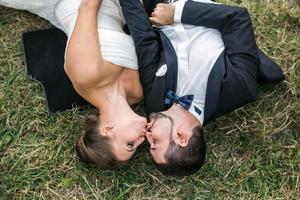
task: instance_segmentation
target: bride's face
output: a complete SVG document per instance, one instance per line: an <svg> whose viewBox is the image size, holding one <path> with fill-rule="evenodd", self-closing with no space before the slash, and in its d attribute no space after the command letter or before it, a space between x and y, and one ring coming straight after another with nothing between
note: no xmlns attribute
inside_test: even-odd
<svg viewBox="0 0 300 200"><path fill-rule="evenodd" d="M122 161L124 161L130 159L135 152L139 145L143 143L145 139L146 127L147 122L146 118L140 116L136 114L131 114L133 115L125 115L127 116L121 119L117 116L116 117L120 119L118 120L113 123L113 124L109 134L108 137L110 137L110 143L112 147L112 151L115 155L117 160Z"/></svg>

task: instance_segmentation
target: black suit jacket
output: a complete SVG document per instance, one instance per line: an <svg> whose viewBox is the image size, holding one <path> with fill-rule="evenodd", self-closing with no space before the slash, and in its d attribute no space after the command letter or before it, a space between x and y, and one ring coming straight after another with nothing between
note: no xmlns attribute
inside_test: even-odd
<svg viewBox="0 0 300 200"><path fill-rule="evenodd" d="M221 33L225 48L217 60L211 71L208 79L205 105L204 122L208 121L233 110L255 100L257 95L257 80L267 81L278 81L284 78L282 71L278 65L267 58L265 54L257 49L253 30L249 14L245 8L233 7L229 6L188 1L185 4L182 15L181 23L217 29ZM162 31L151 26L146 12L139 0L120 0L124 16L130 32L133 38L136 48L139 64L140 79L143 86L145 99L145 107L146 113L161 111L168 109L164 104L165 93L170 89L176 91L178 70L176 53L171 43ZM162 77L156 77L155 73L163 64L167 64L168 69L166 75ZM154 8L152 4L147 3L144 5ZM148 10L148 14L152 13Z"/></svg>

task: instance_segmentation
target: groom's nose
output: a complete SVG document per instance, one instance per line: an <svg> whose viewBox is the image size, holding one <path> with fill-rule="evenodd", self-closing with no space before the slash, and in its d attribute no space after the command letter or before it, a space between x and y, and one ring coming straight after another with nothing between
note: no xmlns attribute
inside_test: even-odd
<svg viewBox="0 0 300 200"><path fill-rule="evenodd" d="M146 126L147 131L149 129L149 127L150 129L153 124L153 122L148 122Z"/></svg>
<svg viewBox="0 0 300 200"><path fill-rule="evenodd" d="M152 136L152 133L148 131L146 133L146 137L149 138Z"/></svg>
<svg viewBox="0 0 300 200"><path fill-rule="evenodd" d="M150 145L151 147L152 143L152 133L150 132L146 132L146 138Z"/></svg>

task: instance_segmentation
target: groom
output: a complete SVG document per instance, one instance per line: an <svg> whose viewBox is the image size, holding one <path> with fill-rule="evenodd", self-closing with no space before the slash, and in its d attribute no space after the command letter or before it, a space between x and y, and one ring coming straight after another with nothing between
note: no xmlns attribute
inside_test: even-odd
<svg viewBox="0 0 300 200"><path fill-rule="evenodd" d="M250 17L246 9L216 4L208 0L189 1L181 0L171 5L159 3L152 13L152 8L156 7L150 1L145 0L144 4L149 14L151 13L150 21L159 27L152 28L145 10L139 0L120 0L124 16L131 34L134 40L139 62L140 76L144 91L146 111L149 115L147 138L151 146L150 150L153 158L159 170L166 174L175 175L189 175L196 172L203 164L205 157L205 142L203 137L202 126L206 122L255 100L257 96L257 81L271 82L283 80L283 73L279 66L270 60L257 47Z"/></svg>

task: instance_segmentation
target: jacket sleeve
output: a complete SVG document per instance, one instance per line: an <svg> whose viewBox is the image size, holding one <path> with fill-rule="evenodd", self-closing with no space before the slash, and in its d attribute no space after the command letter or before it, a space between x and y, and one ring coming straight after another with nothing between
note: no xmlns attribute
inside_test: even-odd
<svg viewBox="0 0 300 200"><path fill-rule="evenodd" d="M252 67L257 69L247 69L254 71L258 70L257 76L259 81L268 82L280 81L284 79L284 75L281 67L265 55L261 50L256 47L255 37L251 22L250 16L245 8L227 6L218 4L200 3L189 1L183 5L185 6L179 6L177 10L175 17L174 16L175 21L179 21L186 24L190 24L217 29L221 32L225 47L225 53L230 59L233 65L237 67L236 58L242 58L249 63L257 64ZM253 73L254 77L255 73Z"/></svg>
<svg viewBox="0 0 300 200"><path fill-rule="evenodd" d="M145 9L148 16L150 17L152 12L154 11L154 9L158 3L162 3L165 1L163 0L141 0L143 1L143 5Z"/></svg>
<svg viewBox="0 0 300 200"><path fill-rule="evenodd" d="M220 31L224 43L225 49L225 53L230 56L236 54L243 54L248 61L253 63L258 64L257 48L253 29L250 17L248 12L245 8L229 6L217 4L207 3L203 3L191 1L187 1L184 5L180 21L185 24L200 26L204 26L210 28L216 29Z"/></svg>
<svg viewBox="0 0 300 200"><path fill-rule="evenodd" d="M138 58L139 69L140 79L145 93L151 89L152 85L155 75L161 56L161 50L162 50L158 33L155 32L150 23L146 12L143 6L139 0L120 0L120 4L122 8L123 14L131 35L134 41L135 46Z"/></svg>
<svg viewBox="0 0 300 200"><path fill-rule="evenodd" d="M259 65L259 59L257 53L257 48L253 29L250 17L246 9L244 8L215 4L214 4L189 1L184 4L181 15L175 12L174 20L178 22L178 18L181 23L199 26L204 26L210 28L217 29L221 34L224 45L224 50L220 56L216 64L217 68L221 68L225 71L220 79L218 90L218 98L215 109L212 109L210 114L213 116L206 116L209 118L216 118L216 117L231 111L255 100L257 96L257 73ZM214 89L215 86L208 83L207 89L207 93Z"/></svg>

